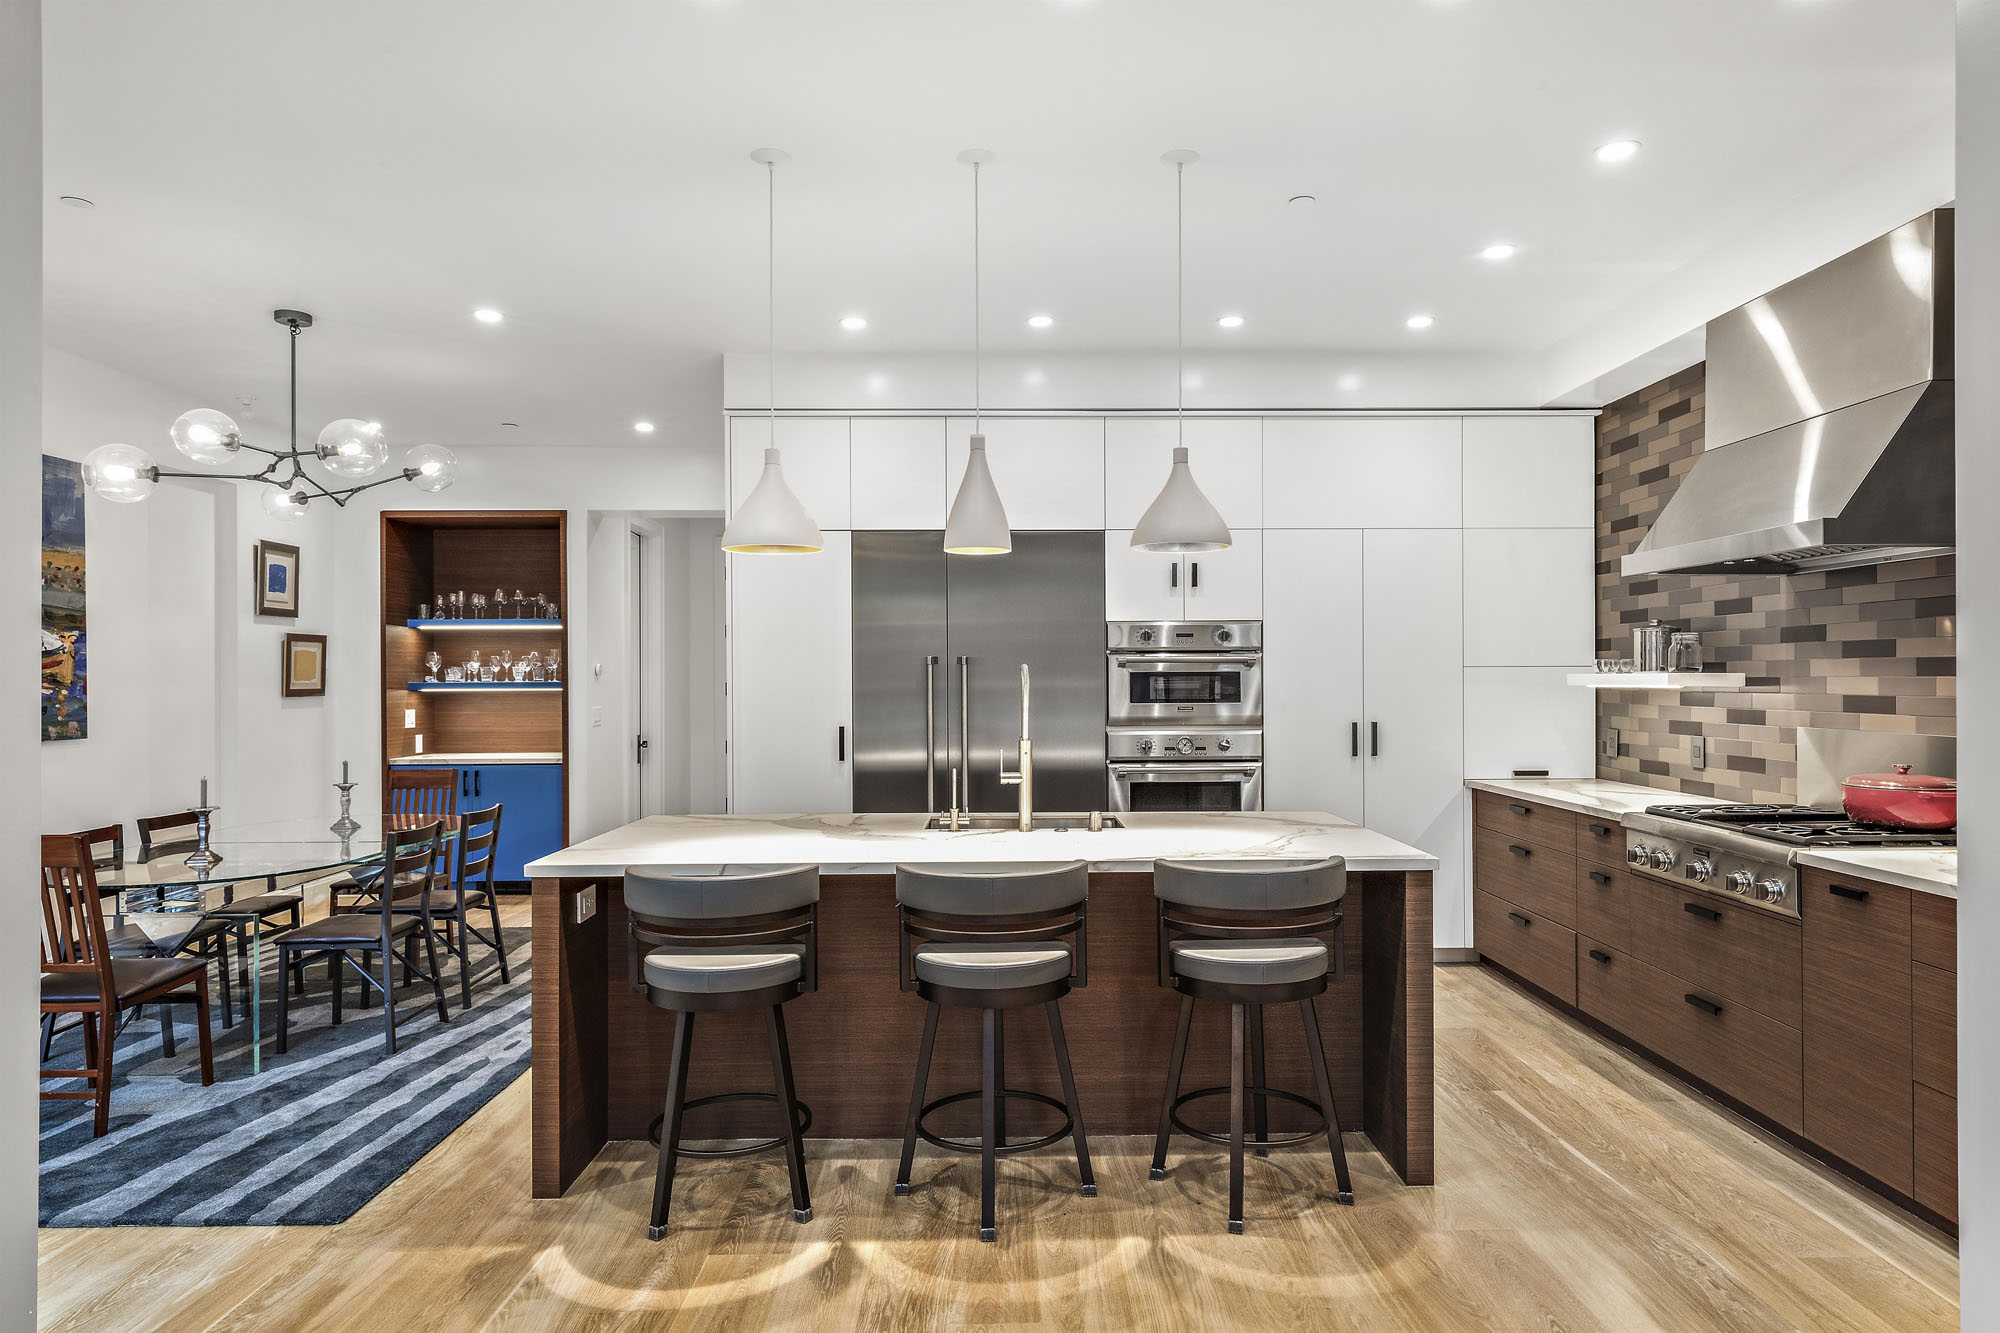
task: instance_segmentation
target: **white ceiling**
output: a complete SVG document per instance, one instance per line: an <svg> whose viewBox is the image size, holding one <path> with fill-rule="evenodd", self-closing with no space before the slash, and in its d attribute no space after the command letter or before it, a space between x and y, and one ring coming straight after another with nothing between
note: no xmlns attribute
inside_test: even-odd
<svg viewBox="0 0 2000 1333"><path fill-rule="evenodd" d="M48 334L54 344L229 407L248 393L266 423L283 419L283 345L269 309L300 305L321 320L302 348L306 428L338 415L375 417L400 441L711 444L721 352L763 345L763 179L748 150L774 144L795 155L779 172L779 344L790 349L936 350L970 345L968 146L998 152L985 174L986 345L1000 349L1131 351L1172 346L1173 178L1158 154L1185 145L1204 154L1186 176L1189 345L1257 351L1536 353L1612 317L1691 263L1940 117L1951 108L1952 0L580 0L348 0L325 4L209 0L197 5L68 0L46 6ZM1646 149L1622 169L1595 162L1597 144L1629 136ZM1476 257L1495 239L1523 247L1506 266ZM468 317L481 304L506 312L497 328ZM1402 327L1416 310L1437 316L1427 334ZM643 415L663 424L648 441L629 429ZM857 311L872 322L859 336L836 325ZM62 193L94 198L94 210L57 206ZM1023 325L1038 310L1059 321L1041 334ZM1248 321L1228 334L1213 323L1225 311Z"/></svg>

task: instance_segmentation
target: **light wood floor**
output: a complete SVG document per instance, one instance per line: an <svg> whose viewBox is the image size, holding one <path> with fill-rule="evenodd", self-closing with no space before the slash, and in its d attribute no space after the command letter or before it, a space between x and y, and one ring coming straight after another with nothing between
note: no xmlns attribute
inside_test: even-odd
<svg viewBox="0 0 2000 1333"><path fill-rule="evenodd" d="M1957 1258L1948 1242L1574 1028L1483 969L1438 971L1439 1186L1407 1190L1353 1137L1358 1208L1334 1205L1323 1151L1296 1148L1250 1164L1247 1236L1224 1234L1226 1167L1220 1152L1180 1142L1168 1182L1147 1181L1148 1142L1110 1138L1095 1144L1101 1197L1076 1195L1073 1163L1059 1149L1001 1164L1001 1242L977 1242L977 1161L924 1151L912 1197L893 1200L891 1145L810 1142L815 1223L792 1224L780 1158L684 1164L673 1236L657 1245L643 1239L653 1160L639 1145L614 1145L561 1201L528 1198L528 1081L522 1078L349 1223L330 1228L134 1229L43 1232L40 1268L43 1327L98 1330L777 1328L913 1328L1848 1330L1956 1329Z"/></svg>

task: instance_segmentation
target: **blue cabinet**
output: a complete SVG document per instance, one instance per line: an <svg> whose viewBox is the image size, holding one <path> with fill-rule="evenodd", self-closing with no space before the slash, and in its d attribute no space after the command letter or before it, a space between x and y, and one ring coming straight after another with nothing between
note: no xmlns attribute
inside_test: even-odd
<svg viewBox="0 0 2000 1333"><path fill-rule="evenodd" d="M560 764L487 764L459 767L460 783L458 806L460 810L486 809L496 803L503 805L493 876L497 880L522 880L524 865L563 847L562 768Z"/></svg>

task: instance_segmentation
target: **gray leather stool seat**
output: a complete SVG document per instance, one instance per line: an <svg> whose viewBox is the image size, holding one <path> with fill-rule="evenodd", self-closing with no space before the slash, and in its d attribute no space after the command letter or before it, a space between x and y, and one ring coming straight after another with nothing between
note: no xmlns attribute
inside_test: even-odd
<svg viewBox="0 0 2000 1333"><path fill-rule="evenodd" d="M1066 944L1056 943L1046 947L1028 947L1000 942L971 942L946 945L929 945L919 948L913 956L913 970L918 978L934 984L965 989L1008 989L1042 985L1069 977L1072 969L1072 953Z"/></svg>
<svg viewBox="0 0 2000 1333"><path fill-rule="evenodd" d="M1329 952L1319 939L1273 939L1217 940L1182 939L1170 944L1170 964L1175 975L1228 984L1279 984L1309 981L1328 972Z"/></svg>
<svg viewBox="0 0 2000 1333"><path fill-rule="evenodd" d="M711 950L664 947L645 955L642 968L647 983L662 990L698 994L720 994L755 990L799 979L803 973L803 947L796 945L776 948Z"/></svg>

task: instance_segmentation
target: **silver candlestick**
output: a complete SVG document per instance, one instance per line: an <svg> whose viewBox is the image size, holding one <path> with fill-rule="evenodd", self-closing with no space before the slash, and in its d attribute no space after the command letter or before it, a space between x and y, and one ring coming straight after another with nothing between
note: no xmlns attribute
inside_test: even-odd
<svg viewBox="0 0 2000 1333"><path fill-rule="evenodd" d="M196 850L186 858L185 864L198 870L206 870L223 861L222 855L210 847L211 815L219 808L205 804L192 809L196 819Z"/></svg>
<svg viewBox="0 0 2000 1333"><path fill-rule="evenodd" d="M359 831L361 826L351 815L351 792L357 784L350 781L344 781L333 784L340 794L340 818L330 826L331 830L344 839Z"/></svg>

